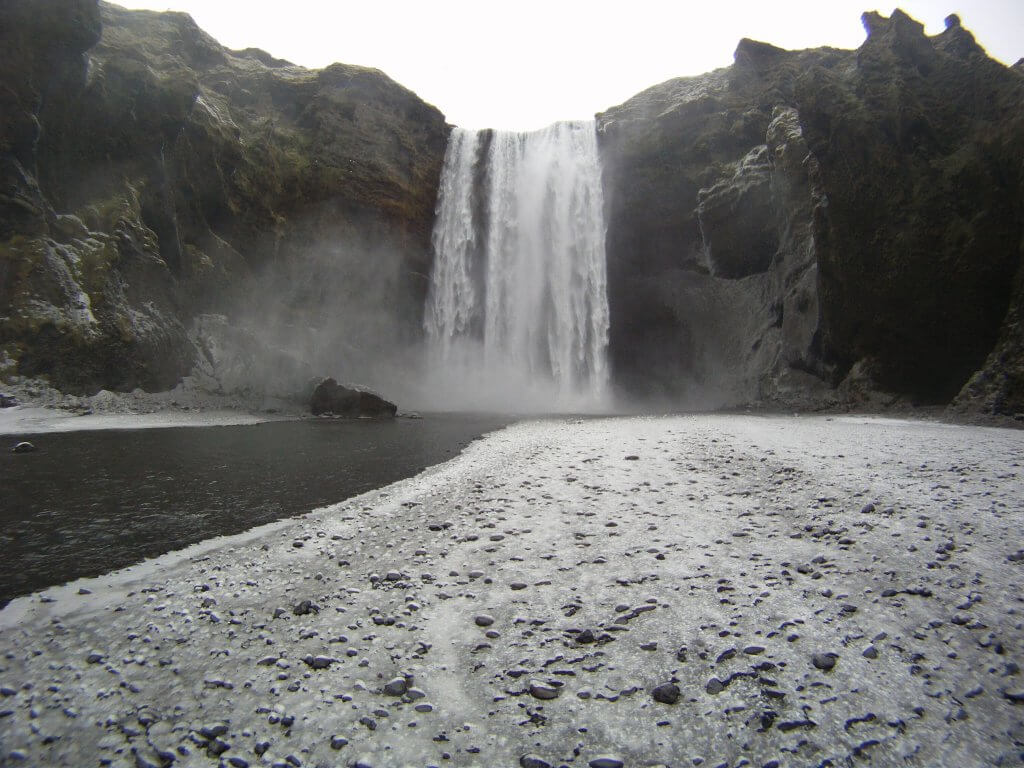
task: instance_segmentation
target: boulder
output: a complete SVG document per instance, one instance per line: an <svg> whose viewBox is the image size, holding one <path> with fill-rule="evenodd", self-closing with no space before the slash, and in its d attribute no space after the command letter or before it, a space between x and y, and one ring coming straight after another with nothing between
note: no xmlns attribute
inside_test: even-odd
<svg viewBox="0 0 1024 768"><path fill-rule="evenodd" d="M314 390L310 403L311 411L314 415L331 414L338 416L354 418L359 417L393 417L398 409L396 405L371 392L346 387L337 383L334 378L327 378L320 382Z"/></svg>

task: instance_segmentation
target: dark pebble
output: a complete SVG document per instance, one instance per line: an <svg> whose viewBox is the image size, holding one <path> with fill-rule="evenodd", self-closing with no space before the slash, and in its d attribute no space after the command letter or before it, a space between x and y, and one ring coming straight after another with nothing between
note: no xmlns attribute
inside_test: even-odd
<svg viewBox="0 0 1024 768"><path fill-rule="evenodd" d="M678 686L673 683L665 683L653 688L652 695L655 701L671 705L676 703L680 697L680 690Z"/></svg>
<svg viewBox="0 0 1024 768"><path fill-rule="evenodd" d="M829 653L814 653L811 660L814 667L820 670L828 672L834 668L838 658L837 654L829 652Z"/></svg>
<svg viewBox="0 0 1024 768"><path fill-rule="evenodd" d="M716 695L725 689L725 685L717 678L711 678L706 685L705 689L708 694Z"/></svg>

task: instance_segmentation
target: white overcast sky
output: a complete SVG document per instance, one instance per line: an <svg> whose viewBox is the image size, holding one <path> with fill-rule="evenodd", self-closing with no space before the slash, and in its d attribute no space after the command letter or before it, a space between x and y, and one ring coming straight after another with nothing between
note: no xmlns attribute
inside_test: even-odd
<svg viewBox="0 0 1024 768"><path fill-rule="evenodd" d="M614 2L563 0L357 0L123 0L124 7L188 11L201 27L229 48L257 47L306 67L321 67L336 61L378 68L443 111L449 122L469 128L535 129L561 119L586 119L652 85L677 76L699 74L730 63L738 40L745 36L793 49L826 45L855 49L865 38L859 15L871 7L871 0L707 0L698 4L681 0L618 0ZM941 32L948 14L955 11L991 55L1010 65L1024 55L1024 0L904 0L898 6L925 24L928 34ZM888 16L893 5L877 8Z"/></svg>

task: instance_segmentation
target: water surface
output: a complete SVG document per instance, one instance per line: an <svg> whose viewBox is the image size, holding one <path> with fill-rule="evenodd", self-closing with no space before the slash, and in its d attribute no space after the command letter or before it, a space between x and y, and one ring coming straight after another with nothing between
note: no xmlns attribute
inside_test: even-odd
<svg viewBox="0 0 1024 768"><path fill-rule="evenodd" d="M214 536L238 533L252 527L302 513L411 476L427 466L453 458L471 439L508 423L506 418L466 415L436 415L415 419L341 421L314 419L239 426L89 431L3 438L13 444L19 440L31 440L40 450L19 456L0 444L0 606L16 596L85 576L95 576Z"/></svg>

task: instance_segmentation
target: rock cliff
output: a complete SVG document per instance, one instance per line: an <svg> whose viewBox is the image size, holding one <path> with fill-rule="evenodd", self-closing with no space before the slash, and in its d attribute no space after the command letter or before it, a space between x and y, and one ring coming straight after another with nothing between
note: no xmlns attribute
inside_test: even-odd
<svg viewBox="0 0 1024 768"><path fill-rule="evenodd" d="M956 397L961 408L1013 413L1022 408L1021 276L1024 224L1024 77L987 56L953 15L943 33L927 37L921 25L897 9L890 18L865 13L866 42L856 51L824 49L791 52L749 40L740 41L733 66L703 76L665 82L598 116L606 185L612 358L617 378L629 391L715 405L766 402L808 406L884 396L908 403L947 403Z"/></svg>
<svg viewBox="0 0 1024 768"><path fill-rule="evenodd" d="M358 379L390 394L400 358L420 340L436 193L449 128L440 113L378 71L340 64L312 72L256 50L227 51L182 14L129 11L94 0L8 0L0 6L0 377L43 377L66 392L169 388L190 372L196 385L220 393L308 396L315 373ZM790 406L948 404L965 414L1018 414L1024 407L1024 63L1009 68L989 58L955 15L935 37L898 9L889 17L865 13L867 38L859 49L789 51L743 39L729 68L656 86L597 116L605 188L613 376L623 393L694 407L758 403Z"/></svg>
<svg viewBox="0 0 1024 768"><path fill-rule="evenodd" d="M364 358L417 337L430 260L430 228L448 128L441 113L376 70L337 64L319 71L306 70L257 50L229 51L200 30L187 14L129 11L94 0L9 0L0 7L0 373L43 376L67 392L171 388L205 354L200 317L217 312L242 328L242 335L256 333L263 346L300 349L319 370L346 374Z"/></svg>

